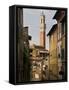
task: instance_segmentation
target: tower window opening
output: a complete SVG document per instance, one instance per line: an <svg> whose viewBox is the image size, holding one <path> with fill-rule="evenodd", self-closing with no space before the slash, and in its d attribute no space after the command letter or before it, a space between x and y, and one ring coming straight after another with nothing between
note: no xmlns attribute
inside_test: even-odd
<svg viewBox="0 0 69 90"><path fill-rule="evenodd" d="M42 24L42 20L41 18L41 22Z"/></svg>

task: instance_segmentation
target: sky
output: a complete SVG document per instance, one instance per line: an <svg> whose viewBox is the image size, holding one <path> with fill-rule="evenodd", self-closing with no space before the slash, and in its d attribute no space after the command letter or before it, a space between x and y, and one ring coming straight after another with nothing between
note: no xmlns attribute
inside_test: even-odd
<svg viewBox="0 0 69 90"><path fill-rule="evenodd" d="M49 49L49 37L47 35L50 30L51 29L53 25L57 23L55 19L53 19L54 14L55 16L56 10L50 10L44 9L46 10L41 9L43 10L39 9L25 9L27 8L23 9L23 24L24 28L26 26L28 26L28 32L30 36L31 34L32 38L32 42L35 42L33 43L39 45L40 41L39 43L40 39L40 35L39 37L40 31L40 16L42 12L43 12L45 16L46 30L46 49L50 50Z"/></svg>

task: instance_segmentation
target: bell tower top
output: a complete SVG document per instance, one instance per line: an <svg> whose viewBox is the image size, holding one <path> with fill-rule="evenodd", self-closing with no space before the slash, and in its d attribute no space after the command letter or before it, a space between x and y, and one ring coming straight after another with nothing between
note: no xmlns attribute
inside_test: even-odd
<svg viewBox="0 0 69 90"><path fill-rule="evenodd" d="M41 15L42 16L44 16L44 12L42 10Z"/></svg>
<svg viewBox="0 0 69 90"><path fill-rule="evenodd" d="M45 16L43 11L42 10L40 17L40 31L45 31L46 26L45 21Z"/></svg>

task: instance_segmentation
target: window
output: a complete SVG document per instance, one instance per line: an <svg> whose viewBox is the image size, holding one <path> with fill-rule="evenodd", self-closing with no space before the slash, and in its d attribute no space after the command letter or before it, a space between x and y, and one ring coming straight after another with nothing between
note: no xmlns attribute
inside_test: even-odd
<svg viewBox="0 0 69 90"><path fill-rule="evenodd" d="M60 58L60 52L58 55L58 58Z"/></svg>
<svg viewBox="0 0 69 90"><path fill-rule="evenodd" d="M41 18L41 22L42 24L42 20Z"/></svg>
<svg viewBox="0 0 69 90"><path fill-rule="evenodd" d="M34 50L30 49L30 53L31 52Z"/></svg>
<svg viewBox="0 0 69 90"><path fill-rule="evenodd" d="M58 58L61 59L61 45L59 45L58 48Z"/></svg>
<svg viewBox="0 0 69 90"><path fill-rule="evenodd" d="M40 53L40 57L43 57L43 55L44 54Z"/></svg>
<svg viewBox="0 0 69 90"><path fill-rule="evenodd" d="M31 57L32 57L31 53L30 56Z"/></svg>

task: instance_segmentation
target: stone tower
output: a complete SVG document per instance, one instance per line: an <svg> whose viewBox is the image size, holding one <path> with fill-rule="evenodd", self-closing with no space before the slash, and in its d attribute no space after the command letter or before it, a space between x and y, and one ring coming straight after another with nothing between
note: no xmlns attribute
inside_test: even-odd
<svg viewBox="0 0 69 90"><path fill-rule="evenodd" d="M46 27L45 20L45 16L43 12L43 10L40 17L40 46L44 47L45 49L45 31Z"/></svg>

